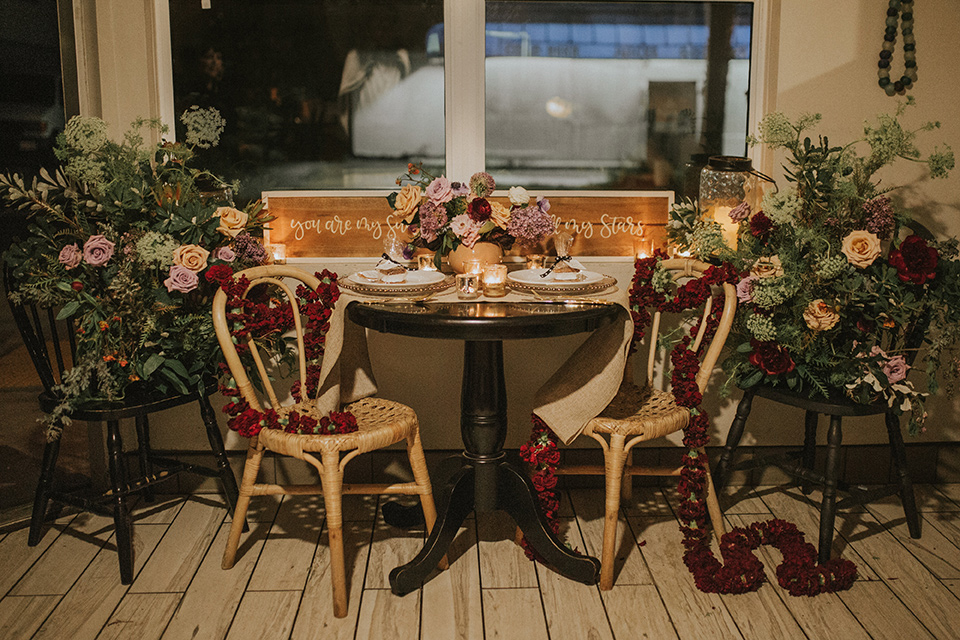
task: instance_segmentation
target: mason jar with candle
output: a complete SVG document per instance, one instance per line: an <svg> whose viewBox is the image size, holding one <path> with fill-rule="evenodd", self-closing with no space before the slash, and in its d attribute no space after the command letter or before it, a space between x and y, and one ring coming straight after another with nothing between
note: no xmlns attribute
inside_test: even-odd
<svg viewBox="0 0 960 640"><path fill-rule="evenodd" d="M759 200L759 189L758 174L753 170L751 159L746 157L726 156L711 156L701 171L699 195L699 206L705 219L712 219L721 226L724 240L729 247L736 250L739 222L732 221L729 215L732 210L745 201L752 211L756 211Z"/></svg>

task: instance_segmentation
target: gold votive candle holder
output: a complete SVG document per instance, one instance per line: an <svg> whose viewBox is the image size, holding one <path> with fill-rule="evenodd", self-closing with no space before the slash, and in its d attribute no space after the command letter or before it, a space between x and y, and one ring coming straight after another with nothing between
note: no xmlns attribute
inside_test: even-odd
<svg viewBox="0 0 960 640"><path fill-rule="evenodd" d="M269 244L265 244L264 248L272 259L274 264L286 264L286 245L281 243L273 243Z"/></svg>
<svg viewBox="0 0 960 640"><path fill-rule="evenodd" d="M483 270L482 277L484 294L489 297L502 297L506 294L507 266L502 264L486 265Z"/></svg>
<svg viewBox="0 0 960 640"><path fill-rule="evenodd" d="M436 271L437 269L434 260L434 256L429 254L421 254L417 256L417 265L419 270L428 271Z"/></svg>
<svg viewBox="0 0 960 640"><path fill-rule="evenodd" d="M478 275L482 273L484 265L483 261L475 259L463 261L464 272L470 274L476 274Z"/></svg>
<svg viewBox="0 0 960 640"><path fill-rule="evenodd" d="M528 254L526 257L526 269L533 269L544 268L545 264L545 255L541 254Z"/></svg>
<svg viewBox="0 0 960 640"><path fill-rule="evenodd" d="M475 299L479 297L481 292L481 275L478 273L465 273L461 274L456 274L456 288L458 298L464 300Z"/></svg>

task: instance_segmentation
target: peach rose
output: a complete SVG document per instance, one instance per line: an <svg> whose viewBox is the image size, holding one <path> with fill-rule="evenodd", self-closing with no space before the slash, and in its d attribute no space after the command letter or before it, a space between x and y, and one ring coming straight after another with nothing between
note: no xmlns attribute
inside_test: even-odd
<svg viewBox="0 0 960 640"><path fill-rule="evenodd" d="M245 227L248 221L248 214L232 207L223 206L216 209L214 216L219 218L220 222L217 229L221 234L231 237L236 237Z"/></svg>
<svg viewBox="0 0 960 640"><path fill-rule="evenodd" d="M808 327L815 331L825 331L834 327L839 320L839 315L836 310L828 305L822 299L818 299L811 302L807 307L803 313L803 317Z"/></svg>
<svg viewBox="0 0 960 640"><path fill-rule="evenodd" d="M869 267L880 254L881 250L879 238L874 234L865 230L854 230L842 240L842 251L850 263L859 268Z"/></svg>
<svg viewBox="0 0 960 640"><path fill-rule="evenodd" d="M402 216L405 223L409 224L413 221L413 217L418 208L421 203L422 197L420 186L408 184L402 187L395 200L395 210Z"/></svg>
<svg viewBox="0 0 960 640"><path fill-rule="evenodd" d="M750 274L757 278L768 278L779 277L784 273L779 255L768 257L763 257L758 259L751 269Z"/></svg>
<svg viewBox="0 0 960 640"><path fill-rule="evenodd" d="M189 245L183 245L174 250L173 257L174 264L182 266L196 273L200 272L207 267L207 260L209 256L209 251L197 245L191 244Z"/></svg>
<svg viewBox="0 0 960 640"><path fill-rule="evenodd" d="M495 222L496 225L502 229L507 229L511 214L510 209L499 203L493 201L489 201L491 209L491 215L489 219Z"/></svg>

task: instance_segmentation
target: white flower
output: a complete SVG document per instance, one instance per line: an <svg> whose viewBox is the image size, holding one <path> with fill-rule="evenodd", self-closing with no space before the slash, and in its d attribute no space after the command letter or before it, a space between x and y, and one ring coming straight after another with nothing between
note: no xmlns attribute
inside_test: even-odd
<svg viewBox="0 0 960 640"><path fill-rule="evenodd" d="M512 205L520 207L524 206L530 201L530 196L525 188L518 186L514 186L509 189L508 196Z"/></svg>

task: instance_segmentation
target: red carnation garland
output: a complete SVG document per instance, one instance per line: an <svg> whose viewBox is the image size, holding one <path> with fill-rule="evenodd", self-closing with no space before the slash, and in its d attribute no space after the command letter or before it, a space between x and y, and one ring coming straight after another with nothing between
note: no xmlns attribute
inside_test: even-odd
<svg viewBox="0 0 960 640"><path fill-rule="evenodd" d="M693 575L697 588L704 592L730 594L756 591L765 580L763 566L753 553L761 545L772 545L783 554L783 562L776 568L777 582L793 596L810 596L849 589L857 576L856 564L841 558L834 558L823 564L817 565L817 550L792 523L776 519L735 528L723 535L720 542L721 563L711 550L706 506L707 468L699 450L708 444L709 415L700 407L702 396L696 382L700 359L690 346L700 327L698 322L671 352L672 373L671 386L677 404L690 409L690 420L684 431L683 443L687 450L677 487L681 501L678 512L685 550L684 562ZM658 251L654 257L636 260L636 270L630 293L630 304L635 328L632 349L643 339L643 330L651 319L650 309L674 313L701 306L710 294L711 286L739 281L739 275L729 263L709 268L703 277L686 281L672 298L654 289L652 279L659 261L668 256ZM530 441L521 448L521 456L533 469L535 478L539 477L540 501L555 533L560 529L556 514L556 467L560 457L556 449L557 438L536 415ZM707 317L703 345L707 344L717 330L723 306L718 304ZM533 558L530 548L525 545L527 556Z"/></svg>
<svg viewBox="0 0 960 640"><path fill-rule="evenodd" d="M257 287L249 291L250 282L244 275L235 280L230 269L217 271L217 267L212 267L205 276L212 282L216 282L228 296L226 318L231 324L231 333L235 339L238 353L248 352L247 338L262 340L284 333L294 326L292 304L274 305L261 288ZM280 429L288 433L317 435L353 433L359 428L353 413L333 411L319 419L293 410L283 416L273 409L262 412L253 408L241 396L234 379L229 377L220 387L221 394L231 399L222 410L230 416L228 426L244 437L254 437L264 428ZM296 291L302 316L306 317L304 332L304 354L308 364L306 370L306 389L302 390L299 379L291 385L291 394L297 402L314 395L319 384L320 367L315 363L323 353L332 310L339 297L337 274L324 270L314 275L321 281L316 291L301 284ZM226 366L222 365L224 372L228 373Z"/></svg>

